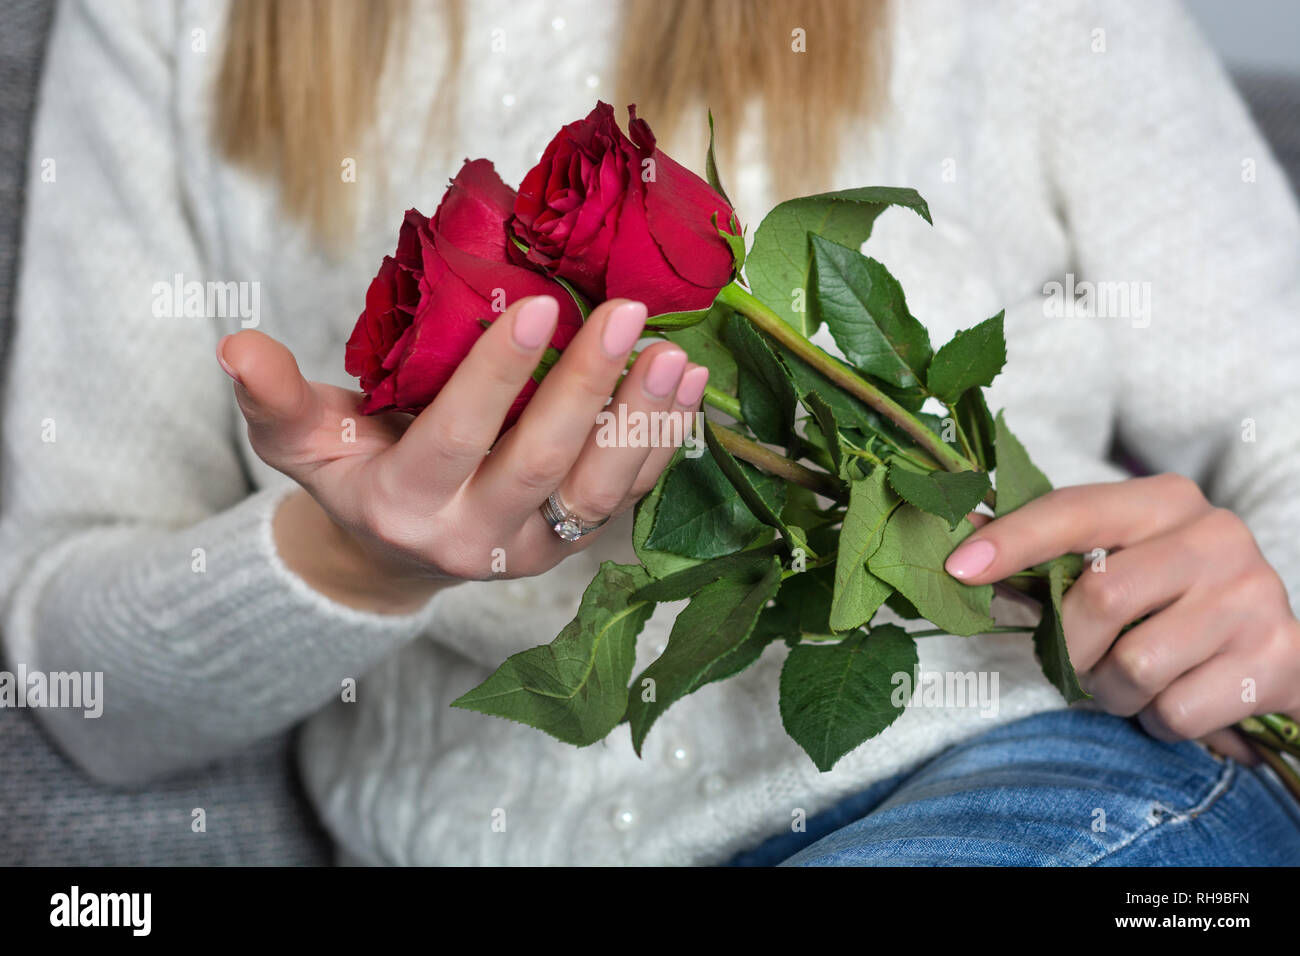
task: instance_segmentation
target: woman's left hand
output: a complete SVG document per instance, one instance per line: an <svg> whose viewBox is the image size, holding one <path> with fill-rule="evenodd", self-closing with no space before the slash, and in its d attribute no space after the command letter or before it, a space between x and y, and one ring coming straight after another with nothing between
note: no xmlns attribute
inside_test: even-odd
<svg viewBox="0 0 1300 956"><path fill-rule="evenodd" d="M1300 629L1279 574L1268 564L1244 522L1229 510L1212 506L1193 481L1173 473L1124 481L1060 488L978 528L946 559L948 573L970 585L991 583L1065 553L1085 554L1084 571L1063 598L1062 617L1069 654L1082 685L1105 711L1124 716L1136 715L1150 734L1164 740L1203 738L1217 750L1253 761L1253 753L1227 728L1249 715L1300 710ZM1120 637L1124 626L1146 615L1150 616ZM1106 549L1104 561L1089 560L1097 548Z"/></svg>

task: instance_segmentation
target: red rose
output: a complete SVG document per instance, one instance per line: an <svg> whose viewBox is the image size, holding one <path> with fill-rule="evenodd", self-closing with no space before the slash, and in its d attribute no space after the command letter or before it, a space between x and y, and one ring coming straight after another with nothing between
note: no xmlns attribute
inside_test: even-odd
<svg viewBox="0 0 1300 956"><path fill-rule="evenodd" d="M385 257L366 294L365 307L347 344L345 366L349 374L359 377L365 396L360 410L367 415L394 409L416 414L434 399L483 331L480 319L495 320L502 307L529 295L548 294L559 302L559 320L550 344L561 350L577 332L583 319L570 294L559 284L510 260L507 224L516 194L500 180L490 161L467 161L449 187L432 219L409 209L401 226L396 254ZM530 379L514 402L503 427L513 424L537 388Z"/></svg>
<svg viewBox="0 0 1300 956"><path fill-rule="evenodd" d="M716 228L732 233L732 210L724 198L700 178L657 149L651 128L629 107L631 139L618 128L611 106L601 101L585 119L565 126L549 144L538 164L525 176L514 205L513 233L528 247L526 260L571 283L593 303L620 296L644 301L651 315L706 308L734 275L733 253Z"/></svg>

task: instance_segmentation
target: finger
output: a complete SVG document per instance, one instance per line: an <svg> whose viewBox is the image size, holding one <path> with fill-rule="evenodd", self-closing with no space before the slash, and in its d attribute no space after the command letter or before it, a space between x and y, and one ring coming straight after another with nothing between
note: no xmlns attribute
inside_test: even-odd
<svg viewBox="0 0 1300 956"><path fill-rule="evenodd" d="M1086 552L1099 547L1109 550L1126 547L1180 525L1211 508L1193 481L1176 475L1161 475L1148 478L1062 488L1036 499L974 532L950 555L945 565L949 573L968 584L988 584L1062 554Z"/></svg>
<svg viewBox="0 0 1300 956"><path fill-rule="evenodd" d="M1190 550L1186 536L1175 531L1105 556L1103 560L1086 564L1079 578L1066 592L1062 602L1062 622L1071 658L1077 671L1088 671L1101 659L1126 625L1174 601L1188 590L1202 570L1199 557Z"/></svg>
<svg viewBox="0 0 1300 956"><path fill-rule="evenodd" d="M515 425L497 445L476 476L474 493L478 500L490 502L495 510L521 522L554 491L572 468L587 441L596 420L623 373L628 358L644 327L647 310L642 303L625 300L612 300L597 307L553 367Z"/></svg>
<svg viewBox="0 0 1300 956"><path fill-rule="evenodd" d="M673 414L672 408L687 362L686 352L677 345L659 343L646 349L620 385L611 404L602 411L573 467L557 490L566 508L591 521L608 518L622 509L632 486L653 445L658 444L665 419Z"/></svg>
<svg viewBox="0 0 1300 956"><path fill-rule="evenodd" d="M1231 728L1212 732L1201 741L1212 750L1223 756L1232 758L1244 766L1255 766L1259 763L1260 759L1241 734Z"/></svg>
<svg viewBox="0 0 1300 956"><path fill-rule="evenodd" d="M1178 679L1218 653L1227 642L1231 633L1223 628L1213 607L1187 596L1121 636L1109 650L1102 648L1099 658L1082 656L1076 660L1072 644L1070 653L1082 675L1088 691L1102 708L1112 714L1131 716L1141 710ZM1067 645L1072 641L1067 630Z"/></svg>
<svg viewBox="0 0 1300 956"><path fill-rule="evenodd" d="M218 344L218 360L235 382L235 394L240 408L250 427L260 434L270 432L283 436L314 423L314 395L289 349L274 339L258 331L245 330L225 337Z"/></svg>
<svg viewBox="0 0 1300 956"><path fill-rule="evenodd" d="M665 422L660 434L658 446L650 452L633 482L629 496L632 504L652 489L680 446L685 443L686 437L692 434L695 416L709 376L709 370L703 366L689 364L683 376L676 398L674 410L681 416ZM703 453L702 432L694 437Z"/></svg>
<svg viewBox="0 0 1300 956"><path fill-rule="evenodd" d="M248 424L250 442L260 457L272 466L307 485L316 467L341 458L363 458L379 453L397 441L406 425L395 415L361 416L358 411L358 392L305 380L291 352L284 345L257 331L247 330L223 338L218 345L218 360L234 381L236 400Z"/></svg>
<svg viewBox="0 0 1300 956"><path fill-rule="evenodd" d="M1249 681L1268 681L1268 674L1261 674L1257 656L1235 652L1217 655L1181 677L1154 698L1138 715L1140 723L1155 738L1171 742L1202 737L1212 732L1232 725L1256 712L1268 710L1264 688L1260 687L1259 703L1243 691Z"/></svg>
<svg viewBox="0 0 1300 956"><path fill-rule="evenodd" d="M651 489L675 452L677 445L683 442L685 430L691 427L692 417L698 410L708 375L708 370L701 366L689 365L675 395L674 410L684 416L680 419L670 418L664 421L657 448L652 450L640 469L631 489L618 511L625 509ZM546 565L553 564L591 545L598 536L604 532L606 525L573 543L560 539L537 511L536 518L526 521L513 547L521 553L545 557Z"/></svg>
<svg viewBox="0 0 1300 956"><path fill-rule="evenodd" d="M514 303L484 331L433 402L417 415L401 441L390 450L380 464L390 485L404 494L420 494L440 499L457 489L480 464L495 442L511 405L530 378L553 335L560 312L555 298L537 295Z"/></svg>
<svg viewBox="0 0 1300 956"><path fill-rule="evenodd" d="M217 344L218 361L233 379L236 400L247 423L250 442L260 457L273 467L297 479L319 459L316 437L322 421L322 404L316 388L303 377L292 353L283 344L257 330L246 330L225 337Z"/></svg>

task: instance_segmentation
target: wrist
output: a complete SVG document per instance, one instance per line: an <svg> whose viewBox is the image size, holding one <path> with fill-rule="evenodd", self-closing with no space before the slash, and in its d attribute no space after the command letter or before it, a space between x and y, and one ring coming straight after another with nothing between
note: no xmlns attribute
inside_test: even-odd
<svg viewBox="0 0 1300 956"><path fill-rule="evenodd" d="M435 593L459 581L451 578L437 578L382 556L333 519L309 493L298 488L282 500L273 520L273 533L277 549L286 566L316 591L341 604L358 610L395 615L409 614L419 610Z"/></svg>

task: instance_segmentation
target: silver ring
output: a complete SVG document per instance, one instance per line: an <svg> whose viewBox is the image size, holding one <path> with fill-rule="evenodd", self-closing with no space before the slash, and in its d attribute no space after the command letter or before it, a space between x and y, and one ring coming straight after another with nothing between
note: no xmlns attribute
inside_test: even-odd
<svg viewBox="0 0 1300 956"><path fill-rule="evenodd" d="M599 528L608 521L608 517L595 521L589 521L567 509L563 504L557 491L551 494L541 508L542 515L555 534L565 541L572 543Z"/></svg>

